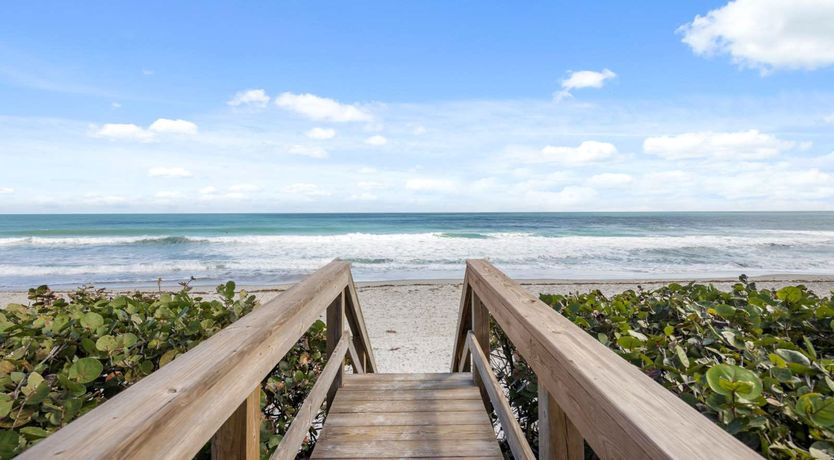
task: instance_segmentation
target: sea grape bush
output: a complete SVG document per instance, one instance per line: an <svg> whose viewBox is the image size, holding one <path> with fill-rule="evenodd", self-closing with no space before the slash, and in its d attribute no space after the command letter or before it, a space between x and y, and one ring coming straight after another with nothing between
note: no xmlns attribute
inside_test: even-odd
<svg viewBox="0 0 834 460"><path fill-rule="evenodd" d="M44 285L29 291L29 305L11 304L0 310L0 460L14 456L166 364L257 307L256 297L242 290L237 293L233 281L218 286L216 299L208 300L191 294L191 288L185 283L178 292L140 293L112 296L101 289L84 287L62 298ZM261 402L264 413L261 450L263 457L277 445L323 365L324 324L318 321L263 381Z"/></svg>
<svg viewBox="0 0 834 460"><path fill-rule="evenodd" d="M671 284L655 290L630 290L608 298L599 291L567 295L542 295L541 299L662 385L749 446L769 458L831 458L834 454L834 304L831 297L819 297L803 286L789 286L777 290L759 289L743 275L729 292L701 284ZM535 375L519 356L499 328L492 326L493 359L499 377L508 390L509 398L532 445L537 445L537 396Z"/></svg>

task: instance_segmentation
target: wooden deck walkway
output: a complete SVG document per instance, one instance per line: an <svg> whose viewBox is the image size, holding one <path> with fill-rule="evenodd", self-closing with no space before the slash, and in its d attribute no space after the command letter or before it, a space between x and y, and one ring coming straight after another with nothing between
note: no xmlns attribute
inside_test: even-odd
<svg viewBox="0 0 834 460"><path fill-rule="evenodd" d="M342 386L337 392L311 458L396 458L457 457L502 458L493 427L471 373L437 373L433 374L373 374L345 375Z"/></svg>
<svg viewBox="0 0 834 460"><path fill-rule="evenodd" d="M295 460L320 413L325 412L325 423L313 451L312 458L502 458L495 431L499 431L514 459L573 460L583 460L586 442L601 459L760 459L753 451L541 301L484 260L468 260L462 288L457 331L452 347L450 372L434 374L381 374L376 364L348 262L337 259L142 380L25 451L20 460L69 459L191 459L210 441L213 460L259 460L269 453L269 460ZM326 317L326 363L275 449L267 453L260 440L264 410L260 405L263 379L324 313ZM492 327L501 329L536 375L538 391L537 451L529 445L490 362L490 336ZM487 408L498 417L494 429Z"/></svg>

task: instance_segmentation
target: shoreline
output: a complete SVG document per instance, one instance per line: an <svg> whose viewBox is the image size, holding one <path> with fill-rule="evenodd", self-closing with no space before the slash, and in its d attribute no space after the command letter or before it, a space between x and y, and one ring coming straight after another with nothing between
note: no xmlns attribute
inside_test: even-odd
<svg viewBox="0 0 834 460"><path fill-rule="evenodd" d="M409 280L356 282L357 292L376 359L381 372L447 372L449 368L461 294L462 279L431 279L427 280ZM516 279L531 294L563 294L588 291L597 289L607 296L640 286L653 289L672 282L687 283L691 281L713 285L725 291L737 282L737 278L719 277L697 279L689 278L672 277L663 280L657 279ZM820 296L830 296L834 286L834 275L800 275L783 274L749 277L760 288L777 288L787 285L803 284ZM271 286L238 284L264 303L278 296L293 284L278 284ZM0 291L0 309L9 303L27 304L26 292L21 290L13 291ZM210 298L214 293L214 286L195 286L192 293ZM151 289L135 287L123 289L107 288L114 293L157 290L155 284ZM175 286L163 286L163 290L177 289ZM61 294L68 290L55 289Z"/></svg>

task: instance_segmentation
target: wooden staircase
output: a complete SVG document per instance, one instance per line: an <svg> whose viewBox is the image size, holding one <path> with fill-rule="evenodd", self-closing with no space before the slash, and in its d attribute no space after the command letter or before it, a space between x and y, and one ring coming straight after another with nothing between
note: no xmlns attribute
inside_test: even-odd
<svg viewBox="0 0 834 460"><path fill-rule="evenodd" d="M335 260L262 306L24 452L19 460L68 459L192 459L210 440L213 459L261 460L261 382L316 320L326 314L326 364L269 458L273 460L295 460L322 411L328 414L312 456L316 458L502 458L487 408L495 413L502 436L515 460L536 459L492 367L490 357L490 328L500 328L536 375L538 396L538 458L549 460L583 460L586 442L601 459L758 459L762 457L548 306L484 260L467 261L449 374L380 374L376 364L348 262Z"/></svg>
<svg viewBox="0 0 834 460"><path fill-rule="evenodd" d="M400 458L459 457L502 458L493 427L471 372L454 373L402 374L346 374L338 390L311 458Z"/></svg>

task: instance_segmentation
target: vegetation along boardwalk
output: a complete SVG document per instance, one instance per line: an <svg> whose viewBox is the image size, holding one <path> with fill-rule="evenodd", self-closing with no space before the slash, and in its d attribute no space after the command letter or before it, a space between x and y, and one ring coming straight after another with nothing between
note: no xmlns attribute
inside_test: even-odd
<svg viewBox="0 0 834 460"><path fill-rule="evenodd" d="M602 459L685 458L758 458L757 454L529 293L484 260L468 261L450 372L435 374L378 374L348 263L336 259L282 294L23 453L21 459L192 458L210 440L213 458L255 459L259 457L260 382L323 313L327 319L327 363L271 458L294 459L323 406L326 412L325 424L312 455L316 458L502 457L489 414L493 411L514 458L534 458L488 360L490 320L505 333L537 375L539 392L539 458L582 460L586 442Z"/></svg>

